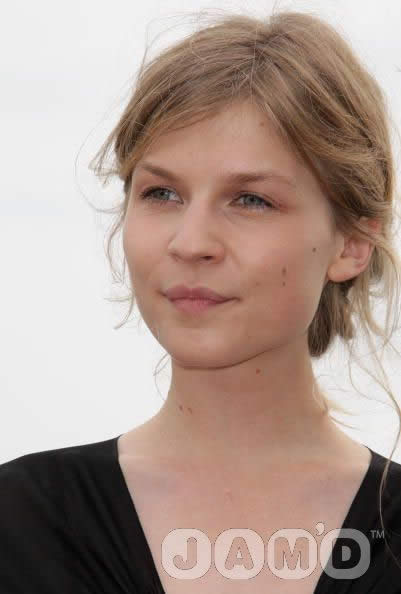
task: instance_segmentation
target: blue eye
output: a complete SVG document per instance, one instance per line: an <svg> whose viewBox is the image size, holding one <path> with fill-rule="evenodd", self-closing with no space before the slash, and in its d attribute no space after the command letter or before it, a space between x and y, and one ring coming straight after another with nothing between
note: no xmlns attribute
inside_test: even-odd
<svg viewBox="0 0 401 594"><path fill-rule="evenodd" d="M163 205L170 201L166 199L154 197L156 192L174 192L168 188L155 186L147 189L140 193L140 199L152 202L157 202L161 205ZM244 197L250 197L259 201L260 206L252 206L252 202L250 207L246 205L240 205L240 208L248 209L253 210L258 210L275 209L276 207L270 202L259 196L255 194L249 193L242 193L237 199L241 199Z"/></svg>
<svg viewBox="0 0 401 594"><path fill-rule="evenodd" d="M258 201L259 201L264 205L261 207L255 207L263 210L266 207L273 209L274 207L272 203L262 198L257 195L253 194L244 193L238 197L238 200L244 197L250 197L257 200ZM247 208L247 206L242 205L239 207L246 208Z"/></svg>

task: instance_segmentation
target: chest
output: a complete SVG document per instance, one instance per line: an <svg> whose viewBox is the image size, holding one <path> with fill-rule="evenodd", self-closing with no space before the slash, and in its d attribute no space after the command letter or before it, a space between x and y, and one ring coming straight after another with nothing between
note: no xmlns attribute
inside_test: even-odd
<svg viewBox="0 0 401 594"><path fill-rule="evenodd" d="M332 473L296 473L270 472L268 480L260 477L234 482L226 479L223 472L213 477L206 473L178 472L146 467L133 460L121 457L120 464L165 593L170 594L216 594L259 594L263 592L278 594L313 594L328 558L319 545L325 535L330 531L341 527L363 476L363 471L348 476L343 480Z"/></svg>

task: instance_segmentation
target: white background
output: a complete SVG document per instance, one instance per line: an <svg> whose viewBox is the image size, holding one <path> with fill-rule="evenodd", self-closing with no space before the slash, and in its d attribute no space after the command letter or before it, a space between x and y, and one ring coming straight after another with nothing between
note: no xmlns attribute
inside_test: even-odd
<svg viewBox="0 0 401 594"><path fill-rule="evenodd" d="M150 55L189 32L184 15L190 11L214 8L268 15L274 3L269 1L204 3L195 0L182 2L150 0L143 4L125 0L14 1L3 8L0 25L2 172L0 180L0 255L1 261L0 362L0 462L31 452L103 440L128 431L157 412L168 392L170 365L154 380L153 371L164 352L142 321L138 327L139 311L121 331L112 328L123 319L126 310L105 300L114 293L102 243L110 218L96 216L85 200L104 208L120 199L122 188L118 184L102 189L86 166L122 112L146 45L152 44ZM399 32L401 9L400 0L386 0L385 4L366 0L280 2L277 7L298 10L315 10L349 36L355 48L386 91L396 125L401 129L401 38ZM318 380L331 395L345 404L358 389L366 398L360 397L353 403L355 430L346 430L351 436L386 455L390 452L398 425L396 415L370 398L386 399L386 393L353 365L354 388L348 380L345 350L338 349L315 366ZM395 357L385 364L394 393L398 396L400 358ZM393 459L401 461L400 448ZM401 348L399 333L394 346Z"/></svg>

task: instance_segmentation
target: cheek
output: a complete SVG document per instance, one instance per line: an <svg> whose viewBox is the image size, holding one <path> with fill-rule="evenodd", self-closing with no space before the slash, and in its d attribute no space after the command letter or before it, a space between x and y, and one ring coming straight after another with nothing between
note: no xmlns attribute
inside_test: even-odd
<svg viewBox="0 0 401 594"><path fill-rule="evenodd" d="M265 256L254 270L255 274L251 289L255 296L251 315L254 321L263 319L265 323L293 331L297 328L302 331L310 324L316 311L320 298L324 276L323 266L318 259L318 249L308 248L302 251L291 249L279 249Z"/></svg>
<svg viewBox="0 0 401 594"><path fill-rule="evenodd" d="M151 265L151 257L155 250L150 248L148 244L151 240L147 234L143 232L139 225L135 225L131 220L124 225L123 232L123 249L132 283L146 275L146 267Z"/></svg>
<svg viewBox="0 0 401 594"><path fill-rule="evenodd" d="M318 307L323 286L324 276L323 268L317 257L316 253L308 250L306 254L297 254L293 262L286 267L286 275L285 286L282 282L281 290L282 314L287 317L288 322L294 325L301 332L305 332L312 321Z"/></svg>

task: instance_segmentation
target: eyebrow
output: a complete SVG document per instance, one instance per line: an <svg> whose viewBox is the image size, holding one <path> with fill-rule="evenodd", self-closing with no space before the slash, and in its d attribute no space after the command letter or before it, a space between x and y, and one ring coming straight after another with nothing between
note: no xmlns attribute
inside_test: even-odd
<svg viewBox="0 0 401 594"><path fill-rule="evenodd" d="M273 180L284 183L296 189L296 184L294 179L290 178L279 172L270 169L263 171L233 172L229 172L224 175L224 178L230 183L244 183ZM179 177L173 173L161 167L146 161L137 164L137 168L143 169L160 177L171 180L176 183L179 181Z"/></svg>

